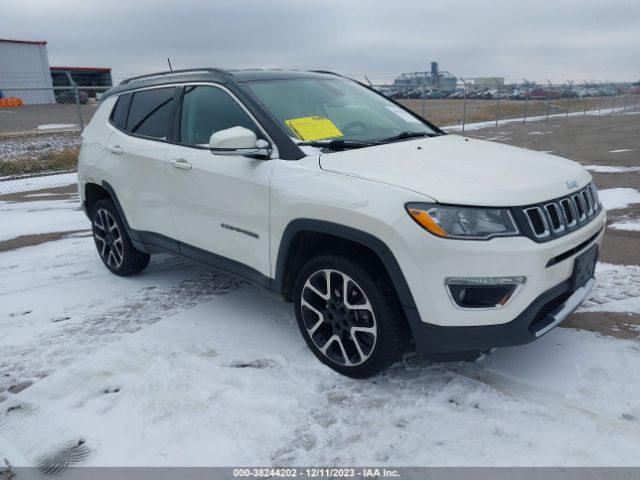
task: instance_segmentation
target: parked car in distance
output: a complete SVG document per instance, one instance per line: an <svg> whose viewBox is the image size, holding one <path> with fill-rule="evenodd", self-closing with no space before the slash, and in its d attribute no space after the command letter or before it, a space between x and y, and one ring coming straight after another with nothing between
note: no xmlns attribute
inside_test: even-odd
<svg viewBox="0 0 640 480"><path fill-rule="evenodd" d="M463 89L458 89L450 94L448 97L448 98L453 99L464 99L465 95L465 90Z"/></svg>
<svg viewBox="0 0 640 480"><path fill-rule="evenodd" d="M559 97L559 93L557 90L541 88L533 88L529 93L529 99L537 100L544 99L554 99Z"/></svg>
<svg viewBox="0 0 640 480"><path fill-rule="evenodd" d="M71 88L72 89L58 89L54 90L54 94L57 104L71 104L76 103L76 94L75 90ZM88 102L89 98L88 94L82 90L78 90L77 94L78 96L78 102L81 104L85 104Z"/></svg>
<svg viewBox="0 0 640 480"><path fill-rule="evenodd" d="M104 94L97 110L83 133L78 170L78 188L84 210L89 217L98 254L108 271L124 277L142 272L155 252L181 255L263 286L293 303L298 328L312 353L324 364L345 375L358 378L377 374L412 349L438 360L473 359L491 348L530 343L554 328L582 303L595 283L594 271L606 219L590 173L577 163L553 155L450 134L366 86L336 74L302 71L205 69L167 72L130 79Z"/></svg>
<svg viewBox="0 0 640 480"><path fill-rule="evenodd" d="M448 93L446 91L440 90L430 90L424 97L424 98L429 99L444 99L448 97Z"/></svg>

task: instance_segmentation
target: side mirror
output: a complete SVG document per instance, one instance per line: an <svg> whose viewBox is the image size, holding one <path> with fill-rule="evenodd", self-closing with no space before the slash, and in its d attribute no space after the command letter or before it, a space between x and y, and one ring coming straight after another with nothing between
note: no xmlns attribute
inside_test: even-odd
<svg viewBox="0 0 640 480"><path fill-rule="evenodd" d="M215 132L211 135L209 145L210 149L214 154L223 155L259 156L270 157L272 150L271 145L265 140L257 138L254 132L244 127L237 126Z"/></svg>

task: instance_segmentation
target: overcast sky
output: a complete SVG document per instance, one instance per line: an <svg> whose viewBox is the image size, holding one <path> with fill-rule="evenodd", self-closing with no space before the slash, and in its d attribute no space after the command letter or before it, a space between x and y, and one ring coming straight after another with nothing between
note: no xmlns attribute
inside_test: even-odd
<svg viewBox="0 0 640 480"><path fill-rule="evenodd" d="M640 0L505 0L487 1L457 0L453 2L420 0L171 0L4 0L0 9L0 37L30 40L47 40L50 65L113 67L115 77L167 69L166 58L170 56L174 68L213 66L226 68L269 67L331 70L362 79L365 74L374 82L391 81L399 72L425 70L430 61L437 60L441 69L464 77L497 76L519 81L523 78L541 81L588 80L638 80L640 76Z"/></svg>

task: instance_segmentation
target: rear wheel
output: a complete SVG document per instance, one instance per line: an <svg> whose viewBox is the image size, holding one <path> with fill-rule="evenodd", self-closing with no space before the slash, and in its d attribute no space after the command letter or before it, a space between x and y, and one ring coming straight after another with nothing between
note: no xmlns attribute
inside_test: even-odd
<svg viewBox="0 0 640 480"><path fill-rule="evenodd" d="M308 346L319 360L339 373L356 378L362 378L374 375L399 360L408 347L409 334L405 319L393 292L384 275L344 256L327 254L311 259L301 270L297 278L294 290L296 317L301 332Z"/></svg>
<svg viewBox="0 0 640 480"><path fill-rule="evenodd" d="M135 249L130 240L119 215L112 200L107 198L97 201L93 209L92 218L92 227L95 244L102 261L109 270L116 275L127 276L141 272L149 263L150 255Z"/></svg>

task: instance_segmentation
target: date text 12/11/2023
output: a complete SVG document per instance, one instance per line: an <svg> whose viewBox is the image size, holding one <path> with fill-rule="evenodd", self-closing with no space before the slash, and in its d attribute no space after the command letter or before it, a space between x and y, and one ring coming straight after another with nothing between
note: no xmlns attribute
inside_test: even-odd
<svg viewBox="0 0 640 480"><path fill-rule="evenodd" d="M283 468L271 467L269 468L237 468L233 470L233 476L236 478L248 477L246 478L270 478L274 477L291 478L329 478L333 479L346 478L400 478L401 476L399 471L395 469L379 468L346 468L324 467L302 468L291 467Z"/></svg>

